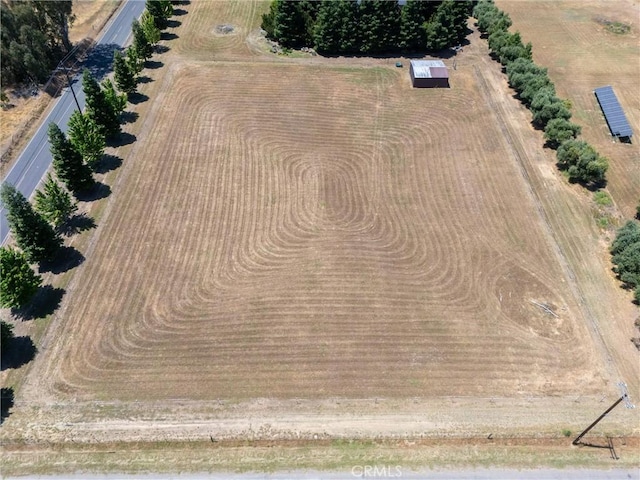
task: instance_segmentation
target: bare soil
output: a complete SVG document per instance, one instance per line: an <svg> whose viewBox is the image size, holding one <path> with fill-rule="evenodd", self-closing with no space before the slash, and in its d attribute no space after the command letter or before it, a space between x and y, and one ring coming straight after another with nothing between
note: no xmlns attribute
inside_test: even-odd
<svg viewBox="0 0 640 480"><path fill-rule="evenodd" d="M111 181L113 196L103 201L99 225L83 253L87 260L78 267L0 435L18 469L38 471L37 462L26 460L24 442L41 445L44 457L69 442L121 445L125 442L193 442L198 452L211 439L223 442L396 438L466 438L457 452L477 452L477 438L538 438L540 457L521 455L527 449L481 449L480 459L461 453L462 461L493 463L615 465L605 449L574 449L561 431L579 432L617 398L616 381L626 380L634 397L638 388L638 356L616 316L634 309L609 273L601 237L590 212L590 196L558 175L551 151L542 150L542 134L531 127L529 112L510 96L506 80L476 31L455 63L450 58L451 90L411 89L407 70L393 67L397 59L294 57L271 55L256 30L264 5L250 2L190 2L172 32L176 35L140 90L151 99L132 107L141 117L128 128L138 141L120 151L125 164ZM608 436L638 439L638 413L620 407L593 434L595 443ZM302 465L316 454L289 450L279 465ZM87 469L111 464L101 452L82 457ZM220 36L213 31L218 24L234 24L234 35ZM623 449L624 462L638 462L637 452ZM121 447L112 468L122 469L126 458ZM439 463L430 455L418 456L417 464ZM369 449L361 455L383 455Z"/></svg>

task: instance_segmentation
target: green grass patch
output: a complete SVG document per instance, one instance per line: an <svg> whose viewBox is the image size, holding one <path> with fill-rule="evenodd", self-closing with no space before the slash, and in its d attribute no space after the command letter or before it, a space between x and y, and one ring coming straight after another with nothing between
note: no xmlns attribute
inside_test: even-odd
<svg viewBox="0 0 640 480"><path fill-rule="evenodd" d="M631 30L631 26L628 24L622 22L610 20L604 17L595 17L595 22L601 25L603 25L608 32L620 35L629 33Z"/></svg>
<svg viewBox="0 0 640 480"><path fill-rule="evenodd" d="M594 192L593 198L596 204L600 206L608 207L613 205L613 202L611 196L606 192L601 190Z"/></svg>

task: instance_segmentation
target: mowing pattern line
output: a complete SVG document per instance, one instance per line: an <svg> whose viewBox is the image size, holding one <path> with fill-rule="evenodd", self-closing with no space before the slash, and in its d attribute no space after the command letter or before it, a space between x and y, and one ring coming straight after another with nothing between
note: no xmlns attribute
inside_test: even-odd
<svg viewBox="0 0 640 480"><path fill-rule="evenodd" d="M64 330L74 333L51 378L56 393L81 398L246 398L258 396L287 397L560 394L574 388L576 377L584 392L602 386L601 368L591 355L577 308L547 243L518 170L494 135L500 135L470 73L460 74L457 89L435 91L415 90L394 69L184 62L175 67L154 109L153 123L114 206L95 251L78 273L84 277L73 296L79 300L67 306ZM530 301L547 304L558 317L546 313Z"/></svg>

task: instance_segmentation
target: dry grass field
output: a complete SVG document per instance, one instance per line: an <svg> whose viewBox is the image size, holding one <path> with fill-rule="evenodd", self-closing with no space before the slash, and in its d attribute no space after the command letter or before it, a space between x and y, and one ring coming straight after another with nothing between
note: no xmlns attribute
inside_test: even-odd
<svg viewBox="0 0 640 480"><path fill-rule="evenodd" d="M256 31L265 4L238 2L190 2L165 53L156 58L165 65L148 73L151 81L140 88L151 100L135 107L141 116L132 128L138 139L128 153L102 220L20 394L4 438L24 435L43 440L203 439L214 433L223 437L284 437L316 432L329 437L416 434L466 436L495 432L558 435L564 425L576 430L591 421L617 395L614 383L622 378L637 386L637 358L624 339L603 333L601 323L609 318L594 307L632 310L605 268L601 251L595 259L575 258L600 240L583 197L554 170L552 153L543 151L541 137L528 123L528 112L507 94L506 82L476 31L451 72L451 90L412 90L407 69L394 68L395 60L272 56ZM609 432L637 435L637 415L621 410ZM581 265L592 260L594 277L584 285ZM225 36L215 33L217 24L234 24L236 32Z"/></svg>

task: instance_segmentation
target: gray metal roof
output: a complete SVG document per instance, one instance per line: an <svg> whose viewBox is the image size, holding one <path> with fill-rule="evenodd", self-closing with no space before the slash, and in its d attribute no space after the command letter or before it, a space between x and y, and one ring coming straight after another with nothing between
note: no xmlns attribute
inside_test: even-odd
<svg viewBox="0 0 640 480"><path fill-rule="evenodd" d="M611 86L606 86L595 89L594 92L604 114L612 135L620 137L631 137L633 132L630 126L622 108Z"/></svg>
<svg viewBox="0 0 640 480"><path fill-rule="evenodd" d="M440 60L410 60L411 66L415 78L448 78L448 72L444 63Z"/></svg>

